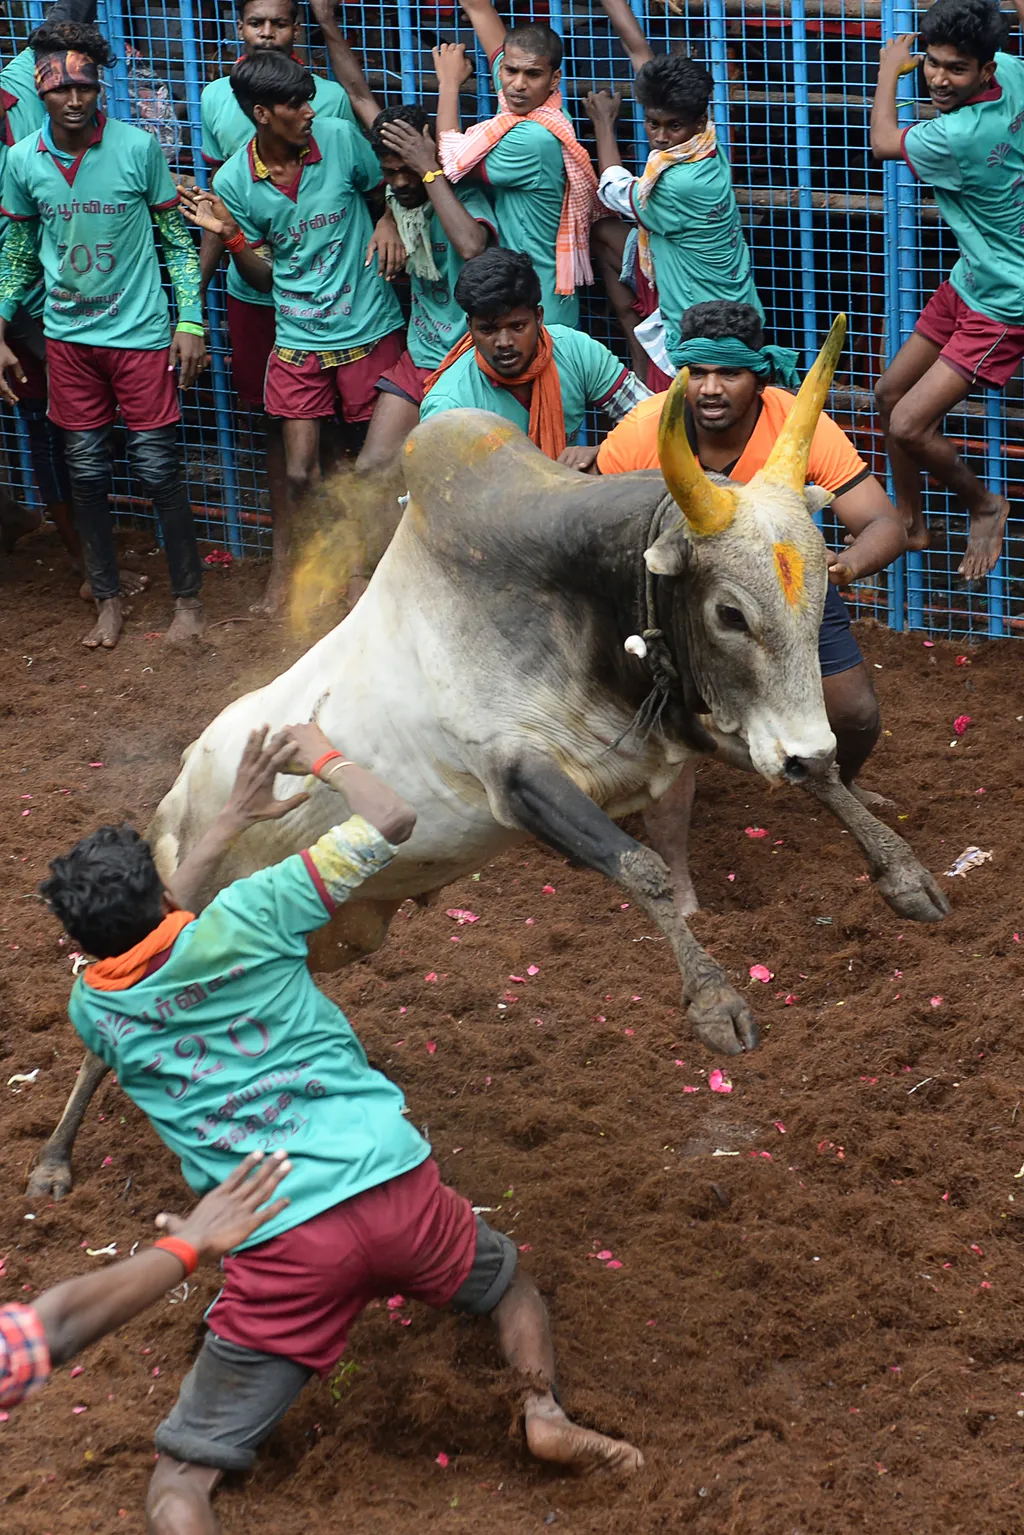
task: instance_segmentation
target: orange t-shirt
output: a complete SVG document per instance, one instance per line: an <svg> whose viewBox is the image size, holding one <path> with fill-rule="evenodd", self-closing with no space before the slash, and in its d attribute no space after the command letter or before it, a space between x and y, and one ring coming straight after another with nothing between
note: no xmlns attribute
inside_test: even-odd
<svg viewBox="0 0 1024 1535"><path fill-rule="evenodd" d="M596 464L600 473L611 474L659 467L657 443L659 423L666 395L662 393L640 403L613 430L601 445ZM806 481L838 495L869 474L868 468L845 433L827 414L821 413L812 441ZM761 411L743 453L729 472L730 479L745 483L764 465L782 429L795 398L792 393L770 386L763 389Z"/></svg>

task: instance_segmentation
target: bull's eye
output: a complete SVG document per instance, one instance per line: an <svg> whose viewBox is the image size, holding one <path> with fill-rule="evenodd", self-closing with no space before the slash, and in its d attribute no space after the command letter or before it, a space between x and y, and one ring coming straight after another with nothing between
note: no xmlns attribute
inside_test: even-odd
<svg viewBox="0 0 1024 1535"><path fill-rule="evenodd" d="M720 622L725 629L743 633L750 632L744 613L738 607L720 604L717 608L717 615Z"/></svg>

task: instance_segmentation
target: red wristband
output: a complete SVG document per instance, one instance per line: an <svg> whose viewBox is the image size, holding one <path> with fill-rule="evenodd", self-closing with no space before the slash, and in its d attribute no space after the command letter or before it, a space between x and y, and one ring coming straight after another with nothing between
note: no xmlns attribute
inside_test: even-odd
<svg viewBox="0 0 1024 1535"><path fill-rule="evenodd" d="M240 229L237 234L224 242L227 251L233 254L247 248L248 242L243 232Z"/></svg>
<svg viewBox="0 0 1024 1535"><path fill-rule="evenodd" d="M311 771L314 776L318 776L326 764L331 761L342 758L344 754L340 751L332 748L324 753L313 763Z"/></svg>
<svg viewBox="0 0 1024 1535"><path fill-rule="evenodd" d="M192 1274L198 1266L199 1260L199 1255L197 1250L185 1241L175 1237L165 1237L158 1240L153 1244L155 1248L167 1251L177 1258L184 1264L186 1277Z"/></svg>

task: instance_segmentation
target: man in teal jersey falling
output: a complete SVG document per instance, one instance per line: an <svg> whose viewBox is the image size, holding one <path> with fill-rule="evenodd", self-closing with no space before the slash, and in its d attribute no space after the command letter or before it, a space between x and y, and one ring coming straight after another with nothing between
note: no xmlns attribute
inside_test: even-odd
<svg viewBox="0 0 1024 1535"><path fill-rule="evenodd" d="M969 511L969 543L957 572L969 583L983 579L999 561L1009 504L1003 495L983 484L940 430L944 417L977 385L1003 390L1024 358L1024 62L1001 50L1006 28L996 0L939 0L924 16L918 36L925 55L913 53L914 34L897 37L883 48L871 118L871 145L875 160L904 160L919 181L932 188L940 212L956 237L960 255L951 272L927 303L909 337L875 386L898 505L906 520L910 549L924 549L930 541L922 510L922 470L951 492ZM896 94L899 77L921 64L936 116L903 128L897 118ZM1018 0L1018 11L1024 19L1024 0Z"/></svg>
<svg viewBox="0 0 1024 1535"><path fill-rule="evenodd" d="M521 1379L526 1444L537 1458L579 1471L604 1469L625 1476L643 1464L635 1447L573 1424L556 1400L554 1350L546 1308L534 1283L520 1270L514 1242L476 1217L468 1201L442 1182L429 1145L405 1115L402 1091L372 1066L345 1015L315 986L307 967L307 938L414 833L415 813L393 790L336 750L315 724L292 726L264 745L266 729L250 735L228 803L164 888L147 845L128 827L103 827L55 862L41 892L76 942L98 959L75 982L69 1005L71 1020L86 1044L107 1063L180 1162L191 1188L204 1193L252 1151L285 1151L290 1164L287 1206L225 1258L225 1285L207 1316L209 1331L176 1405L156 1430L157 1458L147 1508L151 1535L210 1535L217 1530L209 1499L223 1472L242 1470L312 1376L331 1372L344 1349L350 1327L371 1299L399 1292L427 1304L494 1318L500 1348ZM277 773L313 774L312 794L336 796L338 823L307 850L223 888L197 918L189 910L234 839L258 822L281 819L308 798L273 799Z"/></svg>
<svg viewBox="0 0 1024 1535"><path fill-rule="evenodd" d="M202 633L201 570L192 515L184 486L177 429L180 411L173 370L180 368L180 387L189 388L206 362L197 258L157 138L98 111L100 68L113 62L105 39L94 25L46 23L29 38L35 57L34 85L47 113L42 128L8 150L0 210L11 222L0 255L0 396L14 404L24 375L4 331L42 274L45 287L43 324L47 347L50 419L63 430L75 518L98 611L96 624L83 642L89 649L115 647L124 620L109 501L112 477L112 427L119 412L128 432L128 454L151 497L162 528L176 610L165 638L175 644ZM179 313L173 334L154 236L155 221Z"/></svg>

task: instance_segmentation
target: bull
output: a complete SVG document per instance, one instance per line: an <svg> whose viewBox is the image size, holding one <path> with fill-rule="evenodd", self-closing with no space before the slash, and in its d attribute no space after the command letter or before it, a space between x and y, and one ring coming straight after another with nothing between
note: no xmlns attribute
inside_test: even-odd
<svg viewBox="0 0 1024 1535"><path fill-rule="evenodd" d="M845 336L845 317L838 317L764 469L745 486L703 472L689 448L684 425L685 372L668 393L659 436L660 469L594 481L549 460L504 419L471 409L442 414L416 427L403 448L408 502L398 530L356 609L284 674L228 706L190 747L146 834L166 880L227 800L247 734L256 726L311 718L417 808L416 833L310 943L310 967L333 970L378 948L400 903L434 893L529 836L605 874L648 913L673 947L693 1033L710 1049L729 1054L756 1047L756 1026L746 1002L692 935L676 902L666 862L615 824L664 795L688 757L714 751L771 782L800 784L852 834L884 899L902 918L935 922L948 912L947 900L906 844L840 784L822 692L816 645L827 581L826 546L810 515L823 499L805 480L810 444ZM338 818L336 794L314 780L308 801L284 820L254 826L235 843L203 895L310 845ZM105 1065L90 1055L29 1183L29 1197L60 1196L70 1188L72 1140Z"/></svg>

